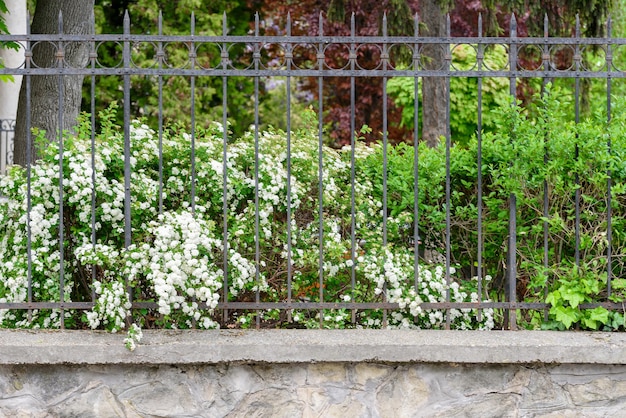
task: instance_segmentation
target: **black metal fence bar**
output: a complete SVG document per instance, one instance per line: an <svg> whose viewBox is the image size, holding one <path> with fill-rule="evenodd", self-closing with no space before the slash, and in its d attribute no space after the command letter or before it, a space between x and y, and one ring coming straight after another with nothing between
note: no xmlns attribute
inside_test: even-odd
<svg viewBox="0 0 626 418"><path fill-rule="evenodd" d="M255 203L255 207L259 208L259 120L259 100L254 100L254 156L255 160L254 169L254 182L255 190L254 195ZM255 210L254 232L255 242L255 265L259 267L261 254L260 245L260 218L259 211ZM260 293L261 279L258 267L255 272L255 281L257 288L255 291L255 302L260 304L261 295ZM321 171L323 166L322 159L322 153L320 147L319 156L320 184L319 188L320 192L320 212L322 209L322 200ZM260 54L259 45L254 46L255 69L258 69ZM254 76L254 91L255 97L259 97L259 77ZM255 15L255 27L254 32L255 36L259 36L259 16L257 12ZM260 311L257 309L255 323L256 327L260 328L261 318ZM320 261L320 281L323 282L322 271L322 261ZM320 258L322 251L321 243L322 238L320 237ZM323 301L323 295L320 295L320 301ZM320 226L320 236L322 229ZM322 132L320 128L320 137ZM320 215L320 221L323 216Z"/></svg>
<svg viewBox="0 0 626 418"><path fill-rule="evenodd" d="M445 184L445 279L447 288L446 291L446 303L449 303L451 299L450 285L452 281L451 274L451 178L451 150L450 113L450 100L447 100L445 112L446 125L445 138L445 159L446 163ZM446 50L444 60L445 60L444 69L448 73L450 73L451 63L451 54L449 50ZM451 323L450 311L446 310L446 329L450 329ZM450 98L450 78L446 77L445 81L446 85L446 94ZM447 15L446 22L446 35L450 36L450 19Z"/></svg>
<svg viewBox="0 0 626 418"><path fill-rule="evenodd" d="M450 80L455 77L477 78L477 262L475 268L479 296L484 290L483 179L482 175L483 79L496 77L508 79L510 96L514 99L519 78L574 79L575 121L579 124L581 79L606 79L607 124L611 122L611 80L626 78L626 69L615 68L613 49L626 44L626 39L611 39L611 20L607 21L607 38L592 39L580 37L580 21L576 21L575 36L571 38L550 38L546 20L543 38L518 38L514 16L511 21L510 36L498 38L482 37L482 20L479 20L479 37L451 38L449 18L447 22L447 37L420 37L417 18L415 22L415 37L387 36L386 19L383 19L383 36L365 37L356 35L354 16L351 20L351 35L346 37L324 36L321 15L319 36L291 36L291 18L287 17L286 36L259 36L259 18L255 17L254 36L228 36L226 15L224 15L221 36L196 35L194 14L190 22L190 35L168 36L162 34L162 17L159 16L158 35L131 35L130 17L125 14L122 35L63 35L61 17L59 21L59 35L0 35L0 41L14 41L23 45L25 60L20 68L0 68L0 74L24 75L27 109L31 108L31 77L56 76L58 81L58 139L59 221L58 242L60 262L59 280L60 302L33 301L32 292L32 249L30 216L27 221L28 259L28 297L25 303L0 302L0 309L60 309L60 327L64 327L64 309L93 309L95 296L92 291L92 301L66 301L64 260L66 241L64 202L64 127L67 123L63 116L65 77L73 75L89 75L91 84L91 124L96 125L96 80L98 76L115 75L123 78L124 153L124 242L127 249L132 245L132 231L131 76L155 76L158 82L159 214L163 213L164 164L163 159L163 76L189 77L190 82L191 150L190 171L190 209L195 215L196 206L196 80L202 77L219 77L222 82L222 217L222 267L224 280L219 307L226 322L230 310L257 310L256 326L260 326L260 310L283 309L289 322L294 309L318 310L321 326L325 309L350 309L354 324L358 310L381 309L385 325L389 311L399 308L399 304L388 302L384 289L379 303L356 301L356 263L358 256L356 190L355 180L357 77L382 77L382 246L388 245L388 176L389 118L387 82L391 77L412 77L414 81L413 184L414 200L413 217L414 284L416 293L420 285L419 270L420 236L418 142L420 79L427 77L445 78L448 98L446 114L448 128L445 134L445 261L446 301L441 303L422 302L422 309L446 309L446 329L451 327L450 309L479 309L504 309L506 328L517 328L517 310L547 310L550 304L519 302L517 298L517 196L511 192L508 202L508 235L506 265L506 302L452 302L450 292L452 260L451 227L452 186L451 181ZM262 302L259 287L261 280L258 267L261 263L259 204L260 136L259 127L260 77L285 77L286 101L286 298L280 302ZM350 234L350 267L349 302L329 302L325 300L324 247L324 123L323 86L328 77L348 77L350 82ZM319 302L298 301L293 288L293 239L292 140L292 86L297 77L315 77L318 83L318 132L319 146L318 172L319 281ZM254 258L256 266L254 301L229 301L229 192L228 82L230 77L252 77L254 81L254 200L256 208L254 222ZM612 186L611 167L607 167L606 215L607 302L612 295L613 263ZM82 68L71 68L65 60L64 51L69 42L89 44L90 54L89 65ZM105 69L98 60L98 47L106 42L117 42L123 51L120 66ZM32 59L33 47L42 42L53 44L57 50L56 66L40 69ZM456 45L470 45L478 52L473 69L456 69L450 51ZM424 44L446 47L445 65L439 70L428 69L420 57ZM190 64L181 68L168 66L164 47L169 43L186 44ZM508 68L490 69L484 59L485 49L494 45L504 46L508 55ZM133 47L145 43L156 47L154 65L148 68L138 67L133 59ZM31 192L32 139L30 111L25 121L27 150L27 213L32 211ZM537 46L542 52L541 65L535 70L524 69L518 53L524 46ZM598 46L606 53L600 71L584 67L581 57L585 47ZM204 44L215 45L220 51L219 64L205 69L196 59L198 50ZM381 52L377 68L363 68L359 63L357 49L367 45L376 46ZM571 68L562 70L552 61L551 48L573 46L574 59ZM325 62L331 52L328 45L348 45L348 63L342 68L332 68ZM285 51L285 64L273 67L263 61L260 51L268 45L280 45ZM580 266L581 190L575 191L575 265ZM389 52L396 44L411 50L412 56L408 68L395 68ZM94 168L91 173L91 245L96 248L96 176ZM293 53L295 47L307 44L316 51L315 60L307 65L298 63ZM245 65L234 63L230 46L240 43L249 46L252 53ZM582 308L625 309L620 302L581 303ZM131 282L126 282L128 298L134 309L159 307L154 303L133 301ZM543 266L548 269L548 222L543 219ZM549 199L548 184L543 182L543 217L548 218ZM96 138L92 130L90 158L92 167L96 164ZM577 144L572 151L572 158L579 159L579 149ZM612 152L612 138L608 136L606 146ZM92 280L96 280L96 270L92 269ZM551 158L545 151L544 163ZM547 130L544 140L551 140Z"/></svg>
<svg viewBox="0 0 626 418"><path fill-rule="evenodd" d="M609 244L607 247L607 288L608 298L610 298L612 294L612 281L613 277L612 266L612 236L613 232L612 223L612 187L611 170L609 166L607 173L607 240ZM611 122L612 115L611 102L611 95L612 77L609 73L607 77L607 125ZM608 43L606 58L607 64L607 68L611 68L612 64L612 52L611 45ZM610 16L607 21L607 35L610 39L612 31L612 21ZM610 133L609 133L607 141L607 147L610 155L612 151L612 143Z"/></svg>
<svg viewBox="0 0 626 418"><path fill-rule="evenodd" d="M547 178L543 180L543 198L542 213L544 218L543 223L543 273L547 275L549 270L549 214L549 195ZM547 149L547 144L549 140L549 131L546 126L544 132L544 151L543 160L545 165L549 161L549 157ZM550 65L550 56L547 54L542 54L541 61L542 59L541 67L545 70L549 69ZM547 39L549 31L549 24L547 14L544 18L544 38ZM549 79L544 77L542 80L542 96L544 95ZM549 310L546 306L544 310L543 318L546 322L549 318ZM548 297L548 291L547 287L544 291L544 298ZM548 50L548 46L544 44L543 48L547 51Z"/></svg>
<svg viewBox="0 0 626 418"><path fill-rule="evenodd" d="M351 212L350 216L351 224L351 231L350 235L351 249L350 259L352 264L350 269L351 285L351 300L354 300L356 285L356 253L357 249L356 245L356 206L355 201L356 195L355 187L356 169L355 165L356 129L356 118L355 114L356 98L356 90L355 77L350 77L350 119L351 163L350 181L351 191ZM355 36L356 30L355 18L352 14L350 22L350 28L351 36ZM350 43L350 57L356 57L356 44ZM350 70L354 71L355 67L354 59L350 60ZM356 311L352 310L352 322L356 322ZM320 199L320 208L323 202Z"/></svg>
<svg viewBox="0 0 626 418"><path fill-rule="evenodd" d="M478 76L477 81L477 179L477 261L476 265L477 287L478 296L483 294L483 247L484 243L483 234L483 202L482 157L482 119L483 107L482 103L483 97L483 78ZM484 51L484 45L478 45L477 56L477 69L480 71L483 65ZM479 15L478 24L478 36L481 37L483 28L482 15ZM482 310L478 309L478 321L482 319Z"/></svg>
<svg viewBox="0 0 626 418"><path fill-rule="evenodd" d="M414 257L414 286L416 293L419 289L420 282L419 273L419 252L420 248L419 225L420 220L419 213L419 149L417 145L419 140L419 100L416 99L419 97L419 76L413 76L414 81L413 92L415 98L414 103L413 124L414 128L413 133L414 152L413 165L413 172L414 182L413 186L414 200L413 204L414 208L413 214L414 218L413 233L412 241L414 248L413 259ZM419 38L419 22L416 18L414 25L414 32L415 38ZM419 68L419 56L413 56L413 69ZM416 42L413 46L416 51L419 48ZM480 91L479 93L479 101L480 99Z"/></svg>

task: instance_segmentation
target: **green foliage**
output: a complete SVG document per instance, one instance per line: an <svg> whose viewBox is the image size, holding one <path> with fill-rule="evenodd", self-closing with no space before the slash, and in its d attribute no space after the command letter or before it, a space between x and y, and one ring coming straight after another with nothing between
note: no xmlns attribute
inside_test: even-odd
<svg viewBox="0 0 626 418"><path fill-rule="evenodd" d="M264 98L260 103L259 109L260 129L265 130L271 127L285 131L287 130L287 93L285 77L273 77L264 81L265 91L260 93ZM292 79L291 83L290 102L290 125L292 132L313 126L306 120L308 114L306 105L307 101L297 92L297 83Z"/></svg>
<svg viewBox="0 0 626 418"><path fill-rule="evenodd" d="M478 91L478 78L451 77L450 82L450 126L452 138L462 143L476 132L477 123ZM482 107L483 111L482 128L486 131L492 131L497 129L499 120L496 113L491 111L507 106L510 102L509 81L505 78L495 78L489 77L482 80ZM415 88L414 78L408 77L395 77L388 81L387 90L396 105L402 108L402 114L401 125L412 129L414 124ZM478 45L459 44L452 48L453 70L460 71L474 69L478 69L477 53ZM497 70L506 68L508 63L508 55L505 49L499 44L484 50L484 57L481 64L483 69ZM422 85L420 83L417 97L421 96ZM420 121L422 109L418 107Z"/></svg>
<svg viewBox="0 0 626 418"><path fill-rule="evenodd" d="M499 129L483 133L481 144L482 198L483 274L495 277L488 289L495 298L503 298L508 234L510 195L516 195L518 301L551 303L548 322L531 312L525 313L523 320L528 327L602 329L623 329L623 315L619 312L609 312L605 308L581 309L580 304L624 300L625 236L623 232L626 219L624 196L626 191L625 136L624 100L615 98L611 124L602 110L577 125L571 119L571 103L561 90L547 86L545 98L536 97L531 107L505 105L494 109L488 116ZM451 259L468 278L476 274L478 247L478 205L477 188L478 166L478 142L475 136L468 141L453 139L454 144L450 150L451 218ZM425 250L440 250L445 244L445 147L432 148L419 144L419 229ZM391 216L407 216L408 232L412 232L412 220L407 214L414 210L413 179L414 147L401 144L388 150L389 212ZM382 198L382 155L376 153L356 163L371 179L377 199ZM611 174L611 222L612 226L611 293L609 298L607 279L607 198L609 169ZM580 192L579 261L576 265L576 190ZM547 233L548 266L544 266L544 227ZM544 189L549 201L547 216L543 215ZM390 240L400 240L407 238L392 234Z"/></svg>
<svg viewBox="0 0 626 418"><path fill-rule="evenodd" d="M229 35L246 35L250 24L254 17L244 1L187 0L172 2L159 2L155 0L142 0L129 3L128 10L131 21L131 33L146 34L157 34L159 10L162 14L163 35L189 35L191 28L191 14L195 12L195 35L222 35L222 21L224 12L228 15L227 30ZM191 121L191 78L180 76L162 76L162 114L166 124L181 123L189 129ZM236 135L241 135L254 120L252 103L250 98L253 94L253 80L246 77L229 77L227 83L228 94L226 106L230 123ZM222 98L223 84L221 77L196 77L194 81L196 125L206 129L213 120L222 120L223 102ZM196 53L194 68L214 68L221 65L220 48L214 44L195 45L196 50L191 52L189 44L171 42L162 44L165 56L162 65L166 68L191 68L191 54ZM157 76L131 76L131 114L135 117L142 117L152 126L157 126L159 114L159 85ZM124 8L103 0L95 7L96 33L122 33ZM96 78L96 110L101 111L109 106L112 101L122 102L121 80L120 76L104 76ZM151 43L134 43L131 54L133 65L142 68L157 68L158 45ZM98 63L109 68L121 65L122 49L120 43L106 42L98 46ZM234 66L247 66L244 44L229 45L228 51ZM91 79L86 76L83 91L83 110L90 111L91 95Z"/></svg>

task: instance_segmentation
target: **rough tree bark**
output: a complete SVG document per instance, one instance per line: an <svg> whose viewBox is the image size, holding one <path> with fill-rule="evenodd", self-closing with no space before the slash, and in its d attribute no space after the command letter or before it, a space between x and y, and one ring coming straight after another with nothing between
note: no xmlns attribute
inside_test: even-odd
<svg viewBox="0 0 626 418"><path fill-rule="evenodd" d="M445 135L447 131L447 124L446 111L449 99L445 77L425 77L423 83L423 105L422 138L431 148L439 145L440 136ZM424 29L419 32L424 36L435 37L442 37L446 35L446 20L440 0L425 0L420 3L421 10L420 19L425 25ZM426 45L423 50L424 68L433 70L443 69L445 54L444 45Z"/></svg>
<svg viewBox="0 0 626 418"><path fill-rule="evenodd" d="M94 30L92 19L94 0L47 0L37 2L31 28L32 34L58 34L60 10L63 18L63 34L92 34ZM59 117L59 97L58 76L31 76L31 126L46 131L46 138L51 142L58 139ZM63 76L64 99L62 106L63 129L68 130L74 126L81 106L83 76L67 76ZM23 81L20 93L15 136L15 163L23 166L27 163L26 122L26 85ZM69 42L64 44L64 67L85 67L89 58L89 42L73 43ZM32 46L32 66L43 67L58 67L57 46L47 42L42 42ZM31 143L33 163L37 157L37 151Z"/></svg>

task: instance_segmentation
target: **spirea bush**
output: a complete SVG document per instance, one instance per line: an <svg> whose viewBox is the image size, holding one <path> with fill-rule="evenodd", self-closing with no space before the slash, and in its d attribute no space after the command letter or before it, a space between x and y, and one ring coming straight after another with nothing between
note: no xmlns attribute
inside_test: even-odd
<svg viewBox="0 0 626 418"><path fill-rule="evenodd" d="M13 167L0 183L0 302L27 302L30 274L33 301L94 301L94 308L88 311L63 310L66 327L102 328L115 332L132 323L145 327L202 328L249 326L259 314L264 325L277 326L286 322L278 311L235 311L226 320L215 309L220 301L252 301L258 295L261 301L296 300L334 302L391 302L400 305L384 319L381 310L350 311L345 309L290 312L292 321L303 326L335 328L370 327L441 328L447 321L442 311L421 309L421 302L455 302L487 300L477 293L476 279L460 277L452 267L447 276L444 265L421 260L417 274L414 269L414 249L408 239L414 221L412 208L390 211L383 227L381 184L382 166L375 165L382 155L382 146L355 145L354 198L351 192L351 149L336 150L323 146L322 285L320 289L319 146L316 128L291 133L289 162L287 156L287 134L273 128L259 133L257 145L253 131L234 139L229 132L225 162L223 142L225 127L218 123L194 133L195 201L191 204L192 150L190 133L177 126L165 131L160 145L157 133L137 120L130 126L131 211L129 243L125 234L124 131L114 122L114 107L99 116L100 126L92 150L91 125L84 115L74 133L64 135L63 152L62 197L59 192L59 144L41 145L41 159L30 169L30 183L25 168ZM59 328L60 310L31 310L0 310L0 327ZM451 310L451 327L488 329L494 326L492 310ZM125 344L131 349L142 334L135 324ZM132 302L155 302L159 309L131 309ZM351 206L353 197L355 208L353 241ZM63 249L59 248L60 224L63 228ZM226 167L226 205L224 209L224 172ZM30 192L30 223L26 222ZM35 136L43 144L43 132Z"/></svg>

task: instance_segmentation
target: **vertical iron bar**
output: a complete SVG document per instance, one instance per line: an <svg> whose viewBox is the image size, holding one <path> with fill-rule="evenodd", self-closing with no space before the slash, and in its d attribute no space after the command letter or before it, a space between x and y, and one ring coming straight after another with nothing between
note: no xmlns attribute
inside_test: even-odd
<svg viewBox="0 0 626 418"><path fill-rule="evenodd" d="M196 132L195 109L195 76L191 75L190 78L190 130L191 152L190 150L191 176L191 188L190 192L191 208L191 213L195 218L196 210L195 208L196 204ZM189 44L189 57L191 70L195 70L196 60L196 54L195 43L193 39L195 35L195 15L193 10L191 14L190 31L191 41ZM196 329L197 322L195 318L192 318L192 327ZM191 299L195 303L196 299L195 296Z"/></svg>
<svg viewBox="0 0 626 418"><path fill-rule="evenodd" d="M580 203L581 195L579 174L577 171L575 174L575 236L575 264L578 269L580 266ZM576 74L575 83L575 123L578 124L580 117L580 80L579 76L581 55L579 42L575 44L575 50L574 61ZM579 137L578 131L575 132L575 153L574 157L576 162L579 160L579 147L578 143ZM576 15L575 32L575 36L578 40L581 36L580 31L580 23L578 14Z"/></svg>
<svg viewBox="0 0 626 418"><path fill-rule="evenodd" d="M27 72L24 78L25 84L26 114L25 118L26 132L26 171L27 181L26 185L27 189L27 283L28 281L27 297L29 303L33 301L32 282L32 245L31 222L32 203L31 188L32 145L32 138L31 127L32 123L31 116L31 78L30 73L32 53L30 37L31 33L30 17L30 13L27 12L27 20L26 25L28 38L26 42L25 61L25 68ZM29 323L32 319L32 310L28 309L28 317Z"/></svg>
<svg viewBox="0 0 626 418"><path fill-rule="evenodd" d="M413 148L414 154L413 165L414 187L414 212L413 233L414 255L414 289L416 294L419 294L419 246L420 242L419 231L419 78L418 76L420 63L419 44L415 43L413 46L414 96L414 113ZM419 39L419 17L416 12L414 19L414 37Z"/></svg>
<svg viewBox="0 0 626 418"><path fill-rule="evenodd" d="M446 188L445 193L446 202L445 227L446 231L445 236L445 267L446 291L446 302L450 302L451 297L449 287L451 283L451 189L451 175L450 170L451 144L450 121L450 81L451 59L450 44L442 44L447 47L445 54L445 70L447 74L445 79L447 100L446 101L446 130L445 134L446 158L446 171L445 176ZM445 328L449 330L451 324L450 309L446 309L446 323ZM446 17L446 37L450 38L450 17L448 13Z"/></svg>
<svg viewBox="0 0 626 418"><path fill-rule="evenodd" d="M191 211L195 216L196 186L196 169L195 152L196 154L195 138L196 134L195 130L195 76L191 75L190 78L190 86L191 96L190 100L191 122L191 167ZM189 47L189 52L190 66L191 70L195 70L195 56L196 58L195 44L193 40L195 33L195 15L193 11L191 14L191 40Z"/></svg>
<svg viewBox="0 0 626 418"><path fill-rule="evenodd" d="M131 66L130 41L130 19L127 9L124 14L123 25L124 38L123 43L123 58L124 74L123 78L124 126L124 172L125 194L124 204L125 236L125 249L131 245L131 239L132 227L131 218L132 214L131 209L131 162L130 123L131 123L130 110L130 88L131 88L129 71ZM125 279L125 286L128 297L128 301L132 303L133 295L131 285L127 276ZM129 327L131 318L125 318Z"/></svg>
<svg viewBox="0 0 626 418"><path fill-rule="evenodd" d="M610 300L612 293L612 184L611 171L610 166L607 170L607 300ZM608 131L607 145L609 156L612 154L612 142L610 134L611 114L611 89L612 81L611 76L612 66L612 51L610 38L612 37L612 21L610 15L607 20L607 53L606 57L607 69L607 133Z"/></svg>
<svg viewBox="0 0 626 418"><path fill-rule="evenodd" d="M351 298L354 299L356 283L356 272L355 268L356 258L356 207L355 194L355 157L356 137L355 114L355 76L350 76L350 111L351 167L351 175L350 179L351 191L351 247L350 260L352 261L351 272ZM356 57L356 45L351 42L350 49L350 70L354 72ZM355 22L355 13L353 12L351 16L351 36L356 37ZM352 309L352 323L356 322L356 311Z"/></svg>
<svg viewBox="0 0 626 418"><path fill-rule="evenodd" d="M63 70L64 41L59 41L57 53L57 66L59 71L57 79L58 83L57 87L59 92L58 99L58 133L59 161L59 244L60 258L59 297L61 305L65 302L64 257L64 205L63 184L64 180L63 169L64 146L63 135L64 81ZM59 11L58 20L58 31L59 35L63 35L63 22L62 11ZM64 318L64 309L60 308L60 325L61 329L65 329Z"/></svg>
<svg viewBox="0 0 626 418"><path fill-rule="evenodd" d="M96 108L95 104L96 90L96 77L94 73L97 57L95 42L93 40L90 44L91 49L90 54L90 62L92 71L91 80L90 108L91 118L91 167L92 171L91 180L92 185L91 204L91 238L92 248L95 254L96 246L96 164L95 160L96 148L95 136L96 124ZM97 275L96 266L92 264L92 285L97 279ZM91 19L91 23L95 32L95 16L92 12ZM92 295L92 302L95 302L96 298L95 288L92 288L91 297Z"/></svg>
<svg viewBox="0 0 626 418"><path fill-rule="evenodd" d="M507 275L509 302L512 304L516 302L516 249L517 245L516 238L516 215L517 209L516 194L512 192L509 199L509 239L508 246ZM517 22L514 14L512 14L510 22L510 65L509 69L511 73L510 78L510 94L512 101L512 106L516 106L516 82L517 60L517 46L515 42L517 35ZM508 321L507 327L512 330L516 329L516 310L513 308L507 309ZM511 132L511 141L516 141L515 132Z"/></svg>
<svg viewBox="0 0 626 418"><path fill-rule="evenodd" d="M130 125L131 121L130 112L130 40L130 18L127 10L124 15L123 24L124 37L123 44L123 56L124 74L123 78L124 114L124 164L125 198L124 204L125 226L125 249L131 245L131 165L130 161L131 155L130 132Z"/></svg>
<svg viewBox="0 0 626 418"><path fill-rule="evenodd" d="M477 115L477 242L477 284L478 302L482 301L482 286L483 282L482 261L483 242L482 219L483 208L482 205L483 192L482 185L482 98L483 76L477 78L477 95L478 101L477 106L478 110ZM477 68L479 72L482 71L482 67L484 55L484 44L479 42L477 56ZM483 23L482 20L482 14L479 14L478 21L478 37L482 38ZM478 308L477 318L480 323L482 317L482 310Z"/></svg>
<svg viewBox="0 0 626 418"><path fill-rule="evenodd" d="M319 207L318 205L319 228L319 296L320 303L324 303L324 271L323 267L324 263L324 257L323 253L324 245L323 197L323 81L324 61L325 57L324 50L324 45L321 39L323 36L323 16L321 11L319 17L319 31L320 41L318 45L317 57L317 61L319 73L318 80L318 179L319 177L318 191ZM323 320L324 314L322 309L319 310L319 322L320 328L323 328Z"/></svg>
<svg viewBox="0 0 626 418"><path fill-rule="evenodd" d="M383 135L383 199L382 206L383 248L383 258L387 258L388 233L387 229L388 193L388 162L387 151L388 147L387 116L387 77L382 77L382 111L383 123L382 127ZM383 70L387 70L388 52L388 46L384 42L382 52L382 58ZM387 38L387 18L385 12L383 19L382 29L384 38ZM383 302L387 302L387 286L385 281L382 294ZM387 327L387 310L383 308L383 317L382 326Z"/></svg>
<svg viewBox="0 0 626 418"><path fill-rule="evenodd" d="M292 254L292 198L291 181L292 177L291 162L291 78L290 74L291 68L292 45L289 43L287 44L286 63L287 70L286 85L287 94L286 101L286 129L287 151L286 161L287 167L287 258L287 302L291 304L292 298L292 281L293 277ZM288 42L291 42L291 21L290 12L287 15L287 23L286 34ZM292 321L291 314L291 310L287 310L288 323Z"/></svg>
<svg viewBox="0 0 626 418"><path fill-rule="evenodd" d="M124 167L125 195L124 206L125 228L125 249L131 245L131 166L130 160L131 156L130 129L131 118L130 115L130 74L129 72L131 63L130 58L130 18L127 10L124 15L123 25L124 37L123 47L124 83L123 89L124 99ZM125 286L127 291L129 303L133 300L132 289L128 279L129 278L125 278Z"/></svg>
<svg viewBox="0 0 626 418"><path fill-rule="evenodd" d="M260 303L260 288L261 284L260 277L260 226L259 203L259 77L255 75L254 78L254 175L255 197L255 278L256 284L255 299L256 303ZM255 71L258 71L260 58L260 44L255 42L253 57ZM255 38L259 38L259 17L258 12L255 15L255 23L254 30ZM256 323L256 329L260 328L261 311L257 310L255 315Z"/></svg>
<svg viewBox="0 0 626 418"><path fill-rule="evenodd" d="M223 184L223 209L223 272L224 276L223 297L224 302L227 307L228 301L228 253L229 249L228 242L228 193L227 158L228 122L227 118L228 114L227 106L228 76L222 76L222 108L223 142L223 150L222 154L223 162L222 170ZM225 71L228 66L228 53L227 44L223 42L221 51L222 67ZM222 28L223 36L227 36L227 21L226 12L223 13ZM226 322L228 318L228 308L223 309L223 321Z"/></svg>
<svg viewBox="0 0 626 418"><path fill-rule="evenodd" d="M543 251L543 259L544 275L548 281L549 249L549 224L548 220L549 214L549 196L547 179L544 179L543 186ZM544 38L546 43L542 52L542 58L544 71L550 71L550 60L548 39L549 35L549 21L546 13L544 16ZM548 124L548 119L544 123L544 166L549 162L548 148L549 135ZM548 282L544 287L544 301L548 297L549 291ZM549 321L549 307L544 310L544 320ZM545 90L545 86L548 81L544 76L541 89Z"/></svg>
<svg viewBox="0 0 626 418"><path fill-rule="evenodd" d="M161 74L157 75L158 85L158 139L159 171L159 214L163 214L163 78ZM163 48L163 43L159 40L157 48L158 69L161 70L163 67L163 62L165 54ZM163 36L162 23L162 12L159 10L158 23L158 35Z"/></svg>

